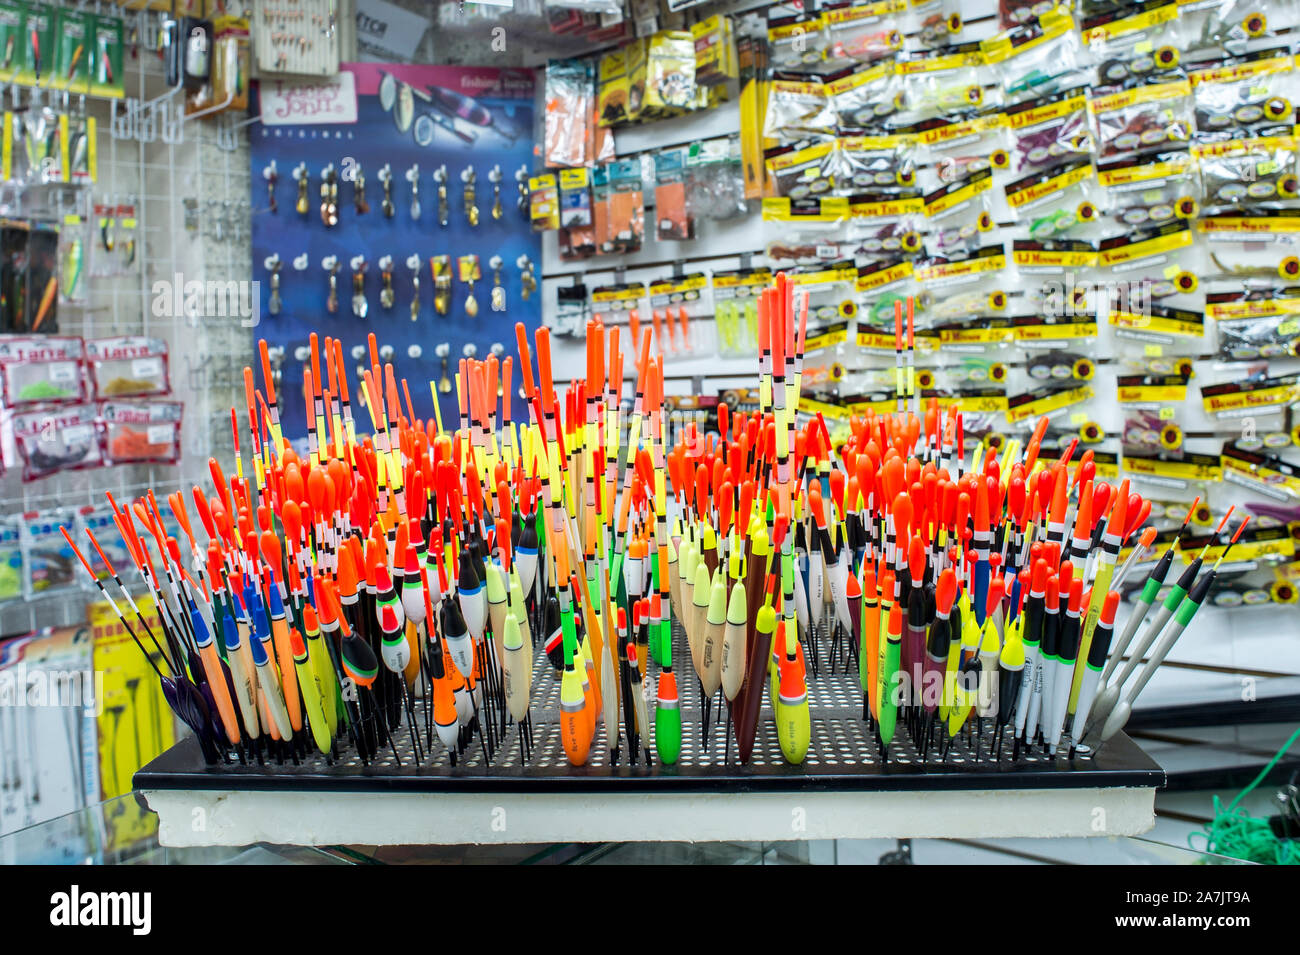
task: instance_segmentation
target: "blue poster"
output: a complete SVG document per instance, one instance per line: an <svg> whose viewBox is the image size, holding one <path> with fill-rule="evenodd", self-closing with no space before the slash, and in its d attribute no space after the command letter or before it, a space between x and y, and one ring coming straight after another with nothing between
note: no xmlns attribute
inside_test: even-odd
<svg viewBox="0 0 1300 955"><path fill-rule="evenodd" d="M358 369L369 365L367 334L374 332L382 355L408 383L416 417L433 417L431 382L438 389L444 425L453 430L459 418L454 377L467 350L482 361L499 344L502 357L515 354L515 322L534 330L540 321L540 243L531 229L518 183L533 163L533 75L531 71L470 67L364 64L345 64L356 86L356 122L297 125L258 124L251 138L253 278L260 283L261 319L252 336L284 349L279 396L286 438L301 440L306 436L302 354L312 332L341 341L358 428L370 431L369 413L356 407ZM527 420L524 403L515 397L514 420Z"/></svg>

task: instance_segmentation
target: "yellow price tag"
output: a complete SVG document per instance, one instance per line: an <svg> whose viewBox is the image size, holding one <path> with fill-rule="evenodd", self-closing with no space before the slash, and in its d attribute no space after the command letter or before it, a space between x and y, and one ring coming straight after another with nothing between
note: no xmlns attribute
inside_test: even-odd
<svg viewBox="0 0 1300 955"><path fill-rule="evenodd" d="M1300 332L1300 321L1293 319L1282 322L1278 325L1277 333L1282 336L1292 336Z"/></svg>
<svg viewBox="0 0 1300 955"><path fill-rule="evenodd" d="M1165 268L1163 274L1165 278L1171 280L1177 276L1181 270L1178 264L1172 264Z"/></svg>
<svg viewBox="0 0 1300 955"><path fill-rule="evenodd" d="M1072 426L1080 426L1088 422L1088 416L1084 413L1071 413L1070 419Z"/></svg>
<svg viewBox="0 0 1300 955"><path fill-rule="evenodd" d="M1144 349L1145 355L1148 357L1159 357L1163 355L1163 347L1158 344L1147 344Z"/></svg>
<svg viewBox="0 0 1300 955"><path fill-rule="evenodd" d="M1175 416L1175 408L1167 406L1159 408L1158 415L1160 420L1172 420Z"/></svg>
<svg viewBox="0 0 1300 955"><path fill-rule="evenodd" d="M1135 44L1134 48L1134 52L1138 54L1149 53L1153 48L1152 41L1146 40Z"/></svg>

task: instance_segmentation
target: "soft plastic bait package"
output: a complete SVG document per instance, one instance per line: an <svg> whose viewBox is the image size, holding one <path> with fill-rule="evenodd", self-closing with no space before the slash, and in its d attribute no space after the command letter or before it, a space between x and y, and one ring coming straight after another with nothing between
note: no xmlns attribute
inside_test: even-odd
<svg viewBox="0 0 1300 955"><path fill-rule="evenodd" d="M1189 77L1193 83L1194 115L1198 141L1227 140L1266 135L1280 135L1288 132L1293 112L1292 97L1295 93L1297 80L1293 59L1286 48L1277 48L1213 61L1204 67L1189 69Z"/></svg>
<svg viewBox="0 0 1300 955"><path fill-rule="evenodd" d="M1197 186L1192 180L1177 179L1137 190L1107 189L1106 198L1102 203L1106 216L1120 226L1132 228L1163 224L1177 220L1193 220L1197 214L1199 205L1193 191Z"/></svg>
<svg viewBox="0 0 1300 955"><path fill-rule="evenodd" d="M1224 0L1220 3L1207 9L1195 38L1195 46L1200 47L1243 43L1275 35L1297 25L1296 12L1293 5L1275 0Z"/></svg>
<svg viewBox="0 0 1300 955"><path fill-rule="evenodd" d="M107 401L100 404L100 415L104 425L106 461L109 465L140 463L174 464L179 461L183 404L175 401L137 401L129 402Z"/></svg>
<svg viewBox="0 0 1300 955"><path fill-rule="evenodd" d="M0 517L0 604L23 598L23 558L20 537L20 519L16 516Z"/></svg>
<svg viewBox="0 0 1300 955"><path fill-rule="evenodd" d="M1184 433L1177 422L1176 406L1165 406L1152 409L1141 408L1128 411L1125 417L1122 435L1124 449L1151 452L1175 453L1183 451Z"/></svg>
<svg viewBox="0 0 1300 955"><path fill-rule="evenodd" d="M897 13L907 5L899 0L886 0L865 4L842 0L836 1L823 7L826 43L825 59L827 68L836 69L855 64L870 63L892 56L904 46L904 39L897 22Z"/></svg>
<svg viewBox="0 0 1300 955"><path fill-rule="evenodd" d="M1072 17L1064 6L1054 8L982 42L981 50L987 63L996 69L1002 94L1011 101L1026 96L1040 97L1053 94L1067 85L1076 85L1082 77L1083 48Z"/></svg>
<svg viewBox="0 0 1300 955"><path fill-rule="evenodd" d="M963 289L960 293L937 296L927 306L926 312L933 322L940 323L972 318L977 316L1002 315L1007 311L1008 296L1005 290L999 286L1010 284L1005 275L995 274L991 278L983 279L976 289Z"/></svg>
<svg viewBox="0 0 1300 955"><path fill-rule="evenodd" d="M915 122L938 116L966 113L995 106L1002 100L998 90L985 90L982 81L984 72L979 65L961 65L938 69L927 68L937 63L961 58L950 54L933 57L929 63L924 60L908 61L905 67L914 71L903 73L903 103L908 120Z"/></svg>
<svg viewBox="0 0 1300 955"><path fill-rule="evenodd" d="M23 463L23 481L38 480L56 472L95 468L103 465L97 425L97 407L87 403L21 413L14 416L13 423L15 442Z"/></svg>
<svg viewBox="0 0 1300 955"><path fill-rule="evenodd" d="M5 408L17 408L36 403L80 402L89 397L83 372L84 348L80 337L0 338L0 398Z"/></svg>
<svg viewBox="0 0 1300 955"><path fill-rule="evenodd" d="M52 508L25 515L23 519L22 540L24 555L24 591L28 599L80 588L82 570L71 547L60 532L59 527L75 528L76 514L72 508Z"/></svg>
<svg viewBox="0 0 1300 955"><path fill-rule="evenodd" d="M972 215L962 216L960 222L949 223L941 226L931 224L925 242L926 248L930 255L948 258L962 258L980 249L985 243L995 224L989 208L987 195L975 200L981 207Z"/></svg>
<svg viewBox="0 0 1300 955"><path fill-rule="evenodd" d="M1245 208L1300 198L1300 179L1297 175L1297 140L1289 135L1206 144L1193 147L1193 154L1198 158L1206 210L1214 211L1227 208Z"/></svg>
<svg viewBox="0 0 1300 955"><path fill-rule="evenodd" d="M893 62L888 61L869 66L857 67L827 77L824 89L837 124L843 128L856 128L869 131L880 128L903 108L903 84Z"/></svg>
<svg viewBox="0 0 1300 955"><path fill-rule="evenodd" d="M896 259L902 255L912 256L921 251L923 218L918 215L897 215L866 218L853 218L846 230L848 241L845 246L856 260L877 261L881 259Z"/></svg>
<svg viewBox="0 0 1300 955"><path fill-rule="evenodd" d="M1006 168L1007 163L997 157L1008 157L1011 140L1007 117L1000 110L969 116L940 116L905 127L900 130L917 136L919 164L936 166L944 179L943 169L953 169L953 163L965 157L977 157L989 159L991 168Z"/></svg>
<svg viewBox="0 0 1300 955"><path fill-rule="evenodd" d="M101 398L154 395L170 393L168 348L163 340L139 336L122 336L88 340L86 344L86 355L91 367L95 396Z"/></svg>
<svg viewBox="0 0 1300 955"><path fill-rule="evenodd" d="M959 3L954 0L926 0L926 2L911 4L905 32L916 40L923 49L941 51L960 43L964 25Z"/></svg>
<svg viewBox="0 0 1300 955"><path fill-rule="evenodd" d="M1216 324L1218 343L1217 356L1224 361L1252 361L1300 357L1300 317L1293 312L1288 314L1266 315L1219 320ZM1207 295L1207 309L1213 308Z"/></svg>
<svg viewBox="0 0 1300 955"><path fill-rule="evenodd" d="M801 139L811 134L833 135L837 120L836 113L832 110L826 86L819 76L777 73L770 84L763 133L765 137L784 142Z"/></svg>
<svg viewBox="0 0 1300 955"><path fill-rule="evenodd" d="M816 72L822 69L824 64L823 56L829 45L822 16L796 12L792 8L778 4L768 9L768 25L767 34L771 68L779 71L796 72Z"/></svg>
<svg viewBox="0 0 1300 955"><path fill-rule="evenodd" d="M1091 154L1092 140L1087 117L1087 87L1074 87L1053 94L1022 101L1006 108L1004 112L1010 127L1012 166L1017 173L1030 173L1066 160Z"/></svg>
<svg viewBox="0 0 1300 955"><path fill-rule="evenodd" d="M886 194L914 189L916 182L915 149L911 137L859 135L849 134L839 138L834 158L836 166L836 193L848 195L864 192Z"/></svg>
<svg viewBox="0 0 1300 955"><path fill-rule="evenodd" d="M586 60L552 60L547 65L545 77L544 165L554 167L573 167L589 165L597 160L589 151L593 140L592 132L595 128L595 85L594 62Z"/></svg>
<svg viewBox="0 0 1300 955"><path fill-rule="evenodd" d="M1171 72L1151 75L1146 82L1117 92L1094 95L1089 101L1100 158L1105 159L1115 158L1138 151L1189 142L1192 126L1192 106L1190 85L1186 78Z"/></svg>
<svg viewBox="0 0 1300 955"><path fill-rule="evenodd" d="M765 164L777 195L799 199L836 192L837 158L837 141L833 139L807 139L773 147L765 151Z"/></svg>
<svg viewBox="0 0 1300 955"><path fill-rule="evenodd" d="M1006 202L1016 220L1027 225L1032 239L1047 239L1081 229L1096 222L1100 214L1097 204L1100 192L1091 159L1075 159L1041 172L1028 175L1006 184Z"/></svg>
<svg viewBox="0 0 1300 955"><path fill-rule="evenodd" d="M744 194L745 186L739 137L734 135L726 138L693 142L689 147L686 162L686 207L689 214L697 218L724 220L746 215L748 208Z"/></svg>

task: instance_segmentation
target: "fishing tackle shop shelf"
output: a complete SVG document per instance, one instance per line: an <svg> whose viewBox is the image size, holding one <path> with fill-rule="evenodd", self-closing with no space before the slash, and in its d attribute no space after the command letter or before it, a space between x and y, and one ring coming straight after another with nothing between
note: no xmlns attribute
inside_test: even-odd
<svg viewBox="0 0 1300 955"><path fill-rule="evenodd" d="M989 758L991 730L978 741L955 740L945 762L933 751L924 762L901 726L885 764L863 722L856 665L840 660L834 674L823 656L819 675L808 680L813 740L803 766L788 766L780 754L769 703L765 702L751 761L741 766L732 743L729 762L715 704L708 747L702 745L700 686L692 677L681 676L682 751L677 765L627 765L626 739L619 764L611 768L602 726L597 728L587 766L569 767L561 748L558 717L559 682L538 649L532 699L533 745L529 761L521 762L518 726L510 726L489 766L476 737L453 766L436 736L421 765L415 767L409 729L393 735L401 766L388 748L366 768L349 745L333 763L314 753L296 765L205 765L196 739L182 741L137 772L133 783L160 817L159 840L170 847L265 843L303 845L366 844L393 845L655 841L773 841L842 838L911 838L1076 837L1141 834L1154 824L1154 796L1165 780L1163 771L1122 732L1088 758L1050 758L1039 752L1012 761L1009 738L999 763ZM676 660L688 660L683 631L676 626ZM417 720L423 721L422 701L416 701Z"/></svg>

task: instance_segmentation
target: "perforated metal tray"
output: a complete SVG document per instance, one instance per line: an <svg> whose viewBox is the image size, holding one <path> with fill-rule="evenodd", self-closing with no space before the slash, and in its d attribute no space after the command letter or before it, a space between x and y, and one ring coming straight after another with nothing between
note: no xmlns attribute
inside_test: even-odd
<svg viewBox="0 0 1300 955"><path fill-rule="evenodd" d="M846 655L842 640L832 673L829 636L819 629L816 639L821 673L808 679L812 728L811 745L803 765L791 766L783 760L765 698L751 761L739 763L733 738L728 751L725 706L719 715L720 695L715 698L708 746L702 740L701 688L691 672L683 631L675 627L675 656L683 725L681 755L675 766L642 760L630 767L625 739L619 764L611 765L603 727L598 725L586 766L570 767L559 742L559 681L538 649L534 672L531 759L523 761L517 726L511 725L490 762L476 739L452 768L447 751L436 738L417 767L408 729L393 735L400 763L387 748L366 767L350 747L341 748L338 760L314 754L298 763L205 766L195 739L184 740L135 774L135 787L144 790L459 792L667 791L688 792L836 790L850 791L1158 788L1164 785L1164 772L1123 733L1087 757L1048 756L1039 749L1012 759L1010 740L1005 740L1001 760L990 758L994 736L988 727L976 745L975 737L956 739L944 760L935 746L924 760L901 724L885 762L864 720L856 666ZM652 728L655 670L652 664L648 690ZM417 715L422 719L423 701L417 701Z"/></svg>

